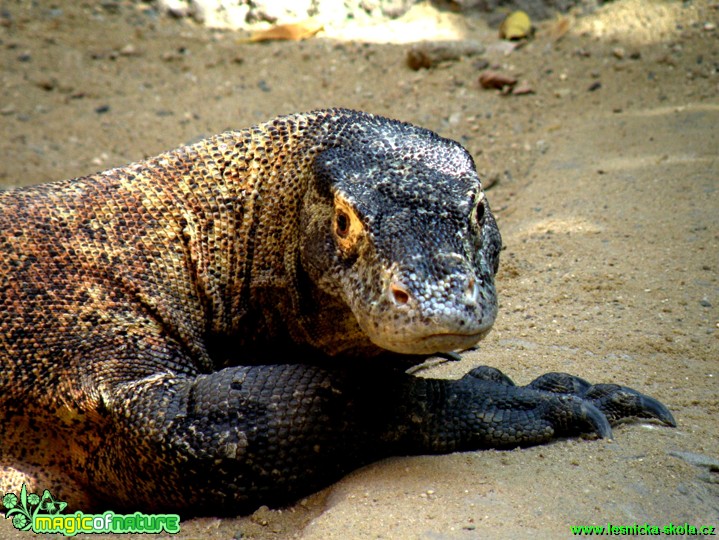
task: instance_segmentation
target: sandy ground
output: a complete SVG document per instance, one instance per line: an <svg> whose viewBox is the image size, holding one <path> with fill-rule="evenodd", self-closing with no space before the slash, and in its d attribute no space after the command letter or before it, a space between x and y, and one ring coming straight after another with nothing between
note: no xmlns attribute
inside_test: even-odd
<svg viewBox="0 0 719 540"><path fill-rule="evenodd" d="M440 364L426 372L430 376L458 377L478 363L498 366L522 384L547 371L568 371L594 381L623 383L660 398L675 414L679 427L670 430L655 423L631 423L616 427L614 441L566 440L530 449L388 459L362 469L293 506L230 519L204 518L182 522L181 538L383 538L454 539L483 538L566 538L572 525L719 525L719 397L719 42L717 3L617 1L582 19L569 21L569 32L556 41L557 22L540 23L535 39L511 52L482 21L422 8L399 25L350 30L355 38L415 39L439 36L476 40L488 47L484 55L445 63L428 70L412 71L404 64L408 43L383 44L341 40L342 32L297 43L242 44L233 33L212 31L122 3L38 2L4 2L0 7L0 186L15 186L72 177L123 164L228 128L244 127L279 114L330 106L358 108L416 123L462 142L474 155L481 175L494 184L489 193L506 245L498 281L502 308L494 330L478 349L457 363ZM477 81L482 60L530 85L534 94L513 97L480 88ZM28 538L3 520L1 537Z"/></svg>

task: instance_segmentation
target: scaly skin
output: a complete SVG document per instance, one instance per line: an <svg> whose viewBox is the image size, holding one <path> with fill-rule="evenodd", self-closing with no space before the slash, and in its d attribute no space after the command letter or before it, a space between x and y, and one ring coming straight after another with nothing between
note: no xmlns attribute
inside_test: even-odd
<svg viewBox="0 0 719 540"><path fill-rule="evenodd" d="M281 503L326 484L353 468L383 456L537 444L558 436L592 432L609 437L609 422L628 416L653 417L674 426L672 415L661 403L625 387L590 384L564 374L550 374L522 388L492 368L479 368L457 381L414 378L400 368L430 356L471 347L488 332L496 315L495 279L501 239L470 157L462 147L423 129L355 111L328 110L282 117L247 130L225 133L135 164L76 179L0 193L0 490L47 489L76 509L102 508L236 513L262 503Z"/></svg>

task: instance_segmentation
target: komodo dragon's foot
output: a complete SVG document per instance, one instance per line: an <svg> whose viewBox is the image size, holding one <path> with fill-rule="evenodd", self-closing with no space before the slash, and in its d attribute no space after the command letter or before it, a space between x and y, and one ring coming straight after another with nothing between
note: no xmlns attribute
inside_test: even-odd
<svg viewBox="0 0 719 540"><path fill-rule="evenodd" d="M581 378L564 373L546 373L525 386L516 386L512 380L496 368L481 366L472 370L457 382L460 386L469 385L471 394L483 396L479 410L475 409L485 432L479 436L494 445L535 444L557 436L568 436L593 433L603 438L612 438L611 425L630 417L656 419L666 425L676 427L676 422L670 411L658 400L627 387L614 384L592 384Z"/></svg>

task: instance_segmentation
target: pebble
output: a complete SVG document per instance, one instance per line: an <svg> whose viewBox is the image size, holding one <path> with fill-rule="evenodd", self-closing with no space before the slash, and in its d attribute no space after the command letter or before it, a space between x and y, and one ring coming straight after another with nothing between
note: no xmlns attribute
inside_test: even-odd
<svg viewBox="0 0 719 540"><path fill-rule="evenodd" d="M476 70L480 71L486 69L490 66L490 62L486 59L483 58L476 60L472 65Z"/></svg>
<svg viewBox="0 0 719 540"><path fill-rule="evenodd" d="M533 88L529 83L523 81L514 86L511 90L511 95L523 95L534 94L535 92Z"/></svg>
<svg viewBox="0 0 719 540"><path fill-rule="evenodd" d="M542 154L545 154L549 149L549 145L545 140L541 139L537 141L535 145L537 150Z"/></svg>
<svg viewBox="0 0 719 540"><path fill-rule="evenodd" d="M53 78L45 78L39 80L35 83L38 87L46 91L51 91L56 88L57 84L57 80Z"/></svg>
<svg viewBox="0 0 719 540"><path fill-rule="evenodd" d="M250 517L250 520L255 523L262 526L268 526L272 515L272 512L267 505L260 506Z"/></svg>
<svg viewBox="0 0 719 540"><path fill-rule="evenodd" d="M485 50L483 45L474 41L460 41L456 42L444 41L436 42L423 42L413 46L407 53L406 61L408 66L415 71L423 68L428 69L432 68L443 62L456 61L463 57L467 57L476 56L482 54Z"/></svg>
<svg viewBox="0 0 719 540"><path fill-rule="evenodd" d="M139 52L135 46L131 44L128 44L124 46L118 51L121 56L127 56L125 57L134 56L139 56Z"/></svg>
<svg viewBox="0 0 719 540"><path fill-rule="evenodd" d="M100 155L95 157L91 160L92 164L96 166L100 166L108 160L109 156L106 152L102 152Z"/></svg>
<svg viewBox="0 0 719 540"><path fill-rule="evenodd" d="M186 3L180 0L158 0L157 3L159 8L174 17L179 18L188 16L190 13L190 8L189 3Z"/></svg>
<svg viewBox="0 0 719 540"><path fill-rule="evenodd" d="M491 70L487 70L480 75L479 80L480 85L485 89L502 89L508 86L512 87L517 83L517 79L511 75Z"/></svg>

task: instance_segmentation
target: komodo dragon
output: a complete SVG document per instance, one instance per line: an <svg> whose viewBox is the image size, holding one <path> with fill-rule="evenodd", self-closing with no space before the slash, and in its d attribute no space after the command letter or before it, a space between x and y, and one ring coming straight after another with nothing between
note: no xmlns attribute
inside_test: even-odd
<svg viewBox="0 0 719 540"><path fill-rule="evenodd" d="M409 376L407 368L434 355L471 348L491 329L497 310L494 277L498 267L501 238L470 155L457 143L411 125L360 112L335 109L281 117L249 129L227 132L128 166L70 180L5 191L0 194L0 492L45 488L75 508L235 514L265 503L280 504L327 485L351 469L388 455L448 452L543 443L555 437L592 433L609 438L610 424L628 416L654 418L673 427L675 419L660 402L621 385L593 385L567 374L548 374L521 388L496 369L481 366L457 381Z"/></svg>

